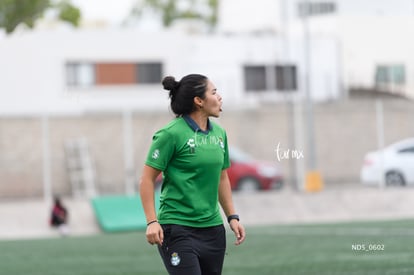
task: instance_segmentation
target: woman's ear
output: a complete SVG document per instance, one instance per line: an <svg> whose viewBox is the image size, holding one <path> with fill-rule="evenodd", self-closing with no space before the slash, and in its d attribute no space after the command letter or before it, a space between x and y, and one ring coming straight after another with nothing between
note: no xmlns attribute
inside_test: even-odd
<svg viewBox="0 0 414 275"><path fill-rule="evenodd" d="M194 97L194 103L197 107L202 108L203 106L203 100L199 97Z"/></svg>

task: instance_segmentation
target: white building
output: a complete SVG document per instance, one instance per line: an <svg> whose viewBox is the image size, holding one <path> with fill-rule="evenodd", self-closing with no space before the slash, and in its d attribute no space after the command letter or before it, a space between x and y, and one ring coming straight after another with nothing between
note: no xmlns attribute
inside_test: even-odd
<svg viewBox="0 0 414 275"><path fill-rule="evenodd" d="M222 32L240 33L247 32L261 32L265 31L282 32L287 24L293 24L299 20L306 10L313 18L330 15L336 17L414 17L414 1L410 0L362 0L327 0L323 1L313 0L245 0L241 1L237 0L221 0L219 8L219 27Z"/></svg>
<svg viewBox="0 0 414 275"><path fill-rule="evenodd" d="M414 0L363 0L331 0L325 1L305 0L248 0L244 1L230 0L222 0L220 12L220 31L227 33L256 32L271 32L279 34L289 40L304 36L307 27L310 40L322 37L330 37L337 40L341 54L340 63L341 77L345 91L351 88L361 88L378 89L414 98L414 54L412 50L414 45L414 38L411 34L414 27ZM303 14L309 14L308 20L303 21Z"/></svg>
<svg viewBox="0 0 414 275"><path fill-rule="evenodd" d="M235 108L257 106L263 101L270 102L303 97L304 59L303 45L300 40L291 44L289 57L285 53L283 40L273 34L251 35L191 35L174 32L145 33L132 30L113 29L107 30L79 30L60 28L53 30L38 30L14 34L1 40L0 47L0 116L50 114L78 114L86 112L104 112L125 110L168 110L168 92L162 90L160 83L162 76L173 75L179 79L189 73L199 73L207 75L216 85L224 100L224 108ZM329 38L312 39L313 57L310 88L314 100L329 100L340 96L337 42ZM283 72L287 72L288 78L284 78Z"/></svg>

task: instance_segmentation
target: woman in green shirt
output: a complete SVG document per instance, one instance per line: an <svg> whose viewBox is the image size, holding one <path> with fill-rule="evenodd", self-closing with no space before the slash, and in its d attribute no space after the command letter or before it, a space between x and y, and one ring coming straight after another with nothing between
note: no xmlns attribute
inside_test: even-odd
<svg viewBox="0 0 414 275"><path fill-rule="evenodd" d="M233 204L230 184L226 170L230 165L226 132L217 124L211 121L209 117L219 117L221 111L222 99L214 85L207 77L197 74L191 74L184 77L178 82L171 76L165 77L162 82L164 89L168 90L171 103L171 109L176 115L175 119L155 133L144 167L140 183L140 194L147 221L147 227L146 236L149 243L158 245L159 251L169 274L192 275L221 274L226 246L225 231L219 208L220 204L236 237L236 245L241 244L245 238L245 229L240 223ZM163 182L160 198L160 206L157 217L154 202L154 188L156 177L163 172Z"/></svg>

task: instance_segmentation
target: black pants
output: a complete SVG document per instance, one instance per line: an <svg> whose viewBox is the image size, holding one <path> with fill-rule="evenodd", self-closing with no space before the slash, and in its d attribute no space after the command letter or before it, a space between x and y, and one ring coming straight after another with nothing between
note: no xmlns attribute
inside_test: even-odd
<svg viewBox="0 0 414 275"><path fill-rule="evenodd" d="M162 246L157 247L167 270L170 275L220 275L222 271L226 246L226 238L225 229L223 225L205 228L198 228L176 225L162 225L164 232L164 241Z"/></svg>

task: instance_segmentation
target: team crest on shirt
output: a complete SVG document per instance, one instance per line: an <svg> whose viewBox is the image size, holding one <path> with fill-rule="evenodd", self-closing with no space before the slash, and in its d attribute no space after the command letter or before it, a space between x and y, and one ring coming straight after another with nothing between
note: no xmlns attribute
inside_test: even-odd
<svg viewBox="0 0 414 275"><path fill-rule="evenodd" d="M187 145L188 145L190 149L190 153L192 154L195 153L195 145L196 147L195 140L192 138L191 138L187 141Z"/></svg>
<svg viewBox="0 0 414 275"><path fill-rule="evenodd" d="M171 258L170 261L173 266L178 266L180 263L181 259L178 254L179 253L174 252L171 254Z"/></svg>
<svg viewBox="0 0 414 275"><path fill-rule="evenodd" d="M156 149L152 154L152 158L154 159L158 159L160 155L160 153L159 149Z"/></svg>

